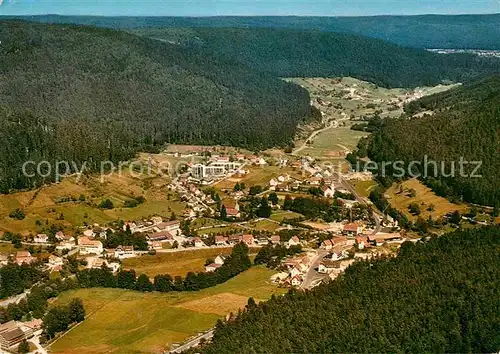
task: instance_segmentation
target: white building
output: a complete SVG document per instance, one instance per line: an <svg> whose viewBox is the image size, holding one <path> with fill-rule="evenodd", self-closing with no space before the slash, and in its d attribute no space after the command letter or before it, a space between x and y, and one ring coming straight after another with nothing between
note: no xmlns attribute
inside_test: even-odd
<svg viewBox="0 0 500 354"><path fill-rule="evenodd" d="M89 254L95 254L99 255L103 253L103 246L102 242L96 240L92 240L87 237L80 237L78 240L78 246L80 253L80 254L84 255Z"/></svg>
<svg viewBox="0 0 500 354"><path fill-rule="evenodd" d="M47 235L45 234L37 234L34 238L34 242L37 243L48 243L48 239L49 239Z"/></svg>

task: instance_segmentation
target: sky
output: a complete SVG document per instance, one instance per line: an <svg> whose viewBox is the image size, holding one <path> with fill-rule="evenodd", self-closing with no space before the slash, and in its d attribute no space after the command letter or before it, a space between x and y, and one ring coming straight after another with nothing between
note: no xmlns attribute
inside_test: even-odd
<svg viewBox="0 0 500 354"><path fill-rule="evenodd" d="M261 15L332 16L402 15L435 14L500 13L500 0L0 0L0 15L24 15L47 14L76 15L127 16L195 16L238 15L238 16Z"/></svg>

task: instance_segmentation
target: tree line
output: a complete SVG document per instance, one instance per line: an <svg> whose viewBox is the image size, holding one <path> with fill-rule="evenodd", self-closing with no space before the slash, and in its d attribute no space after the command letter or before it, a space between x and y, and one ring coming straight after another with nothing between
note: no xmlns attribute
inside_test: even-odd
<svg viewBox="0 0 500 354"><path fill-rule="evenodd" d="M362 353L398 352L495 352L500 345L500 314L498 310L500 299L497 288L500 281L500 249L499 226L462 230L416 243L404 242L397 257L383 257L368 261L358 261L336 280L307 292L291 291L283 297L273 297L270 301L254 304L227 321L218 321L212 342L196 351L204 353L279 353L288 352L301 353L351 352Z"/></svg>
<svg viewBox="0 0 500 354"><path fill-rule="evenodd" d="M118 288L142 291L157 291L161 292L180 291L195 291L214 286L223 283L251 267L251 262L248 256L248 247L243 242L233 247L231 254L220 268L213 272L198 272L200 273L189 272L184 278L180 276L173 277L167 274L155 276L153 283L145 273L137 276L135 270L121 270L115 276L108 267L90 269L86 269L78 272L76 277L79 286L83 288L102 287Z"/></svg>

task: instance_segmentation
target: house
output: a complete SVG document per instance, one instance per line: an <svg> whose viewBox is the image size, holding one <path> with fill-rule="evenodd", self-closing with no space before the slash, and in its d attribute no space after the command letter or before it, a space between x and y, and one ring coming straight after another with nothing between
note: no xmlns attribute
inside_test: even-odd
<svg viewBox="0 0 500 354"><path fill-rule="evenodd" d="M63 258L53 255L51 255L48 260L48 262L49 266L53 267L62 266L63 264Z"/></svg>
<svg viewBox="0 0 500 354"><path fill-rule="evenodd" d="M331 198L333 198L335 194L335 192L333 188L326 186L328 185L323 185L322 188L321 187L324 197Z"/></svg>
<svg viewBox="0 0 500 354"><path fill-rule="evenodd" d="M280 236L278 235L272 235L269 239L269 240L273 245L280 244Z"/></svg>
<svg viewBox="0 0 500 354"><path fill-rule="evenodd" d="M291 281L291 285L296 287L301 285L303 281L303 279L301 275L297 275L293 277L292 277Z"/></svg>
<svg viewBox="0 0 500 354"><path fill-rule="evenodd" d="M300 275L302 273L297 265L295 265L292 269L291 267L290 274L289 272L291 278L295 277L296 275Z"/></svg>
<svg viewBox="0 0 500 354"><path fill-rule="evenodd" d="M173 243L174 241L174 237L170 232L166 231L161 231L163 232L156 232L150 235L148 235L148 240L153 242L157 241L160 242L164 242Z"/></svg>
<svg viewBox="0 0 500 354"><path fill-rule="evenodd" d="M374 245L377 246L381 246L386 242L401 242L403 241L403 237L398 233L376 233L378 234L368 236L368 241Z"/></svg>
<svg viewBox="0 0 500 354"><path fill-rule="evenodd" d="M34 242L37 243L48 243L49 237L45 234L37 234L34 238Z"/></svg>
<svg viewBox="0 0 500 354"><path fill-rule="evenodd" d="M311 186L319 186L321 183L321 178L319 177L313 177L308 180L308 181Z"/></svg>
<svg viewBox="0 0 500 354"><path fill-rule="evenodd" d="M236 209L234 208L226 207L226 213L227 217L239 218L241 216L240 212Z"/></svg>
<svg viewBox="0 0 500 354"><path fill-rule="evenodd" d="M349 223L345 225L344 224L343 233L345 234L353 236L357 236L358 235L362 232L362 228L359 224L355 223Z"/></svg>
<svg viewBox="0 0 500 354"><path fill-rule="evenodd" d="M76 247L75 241L74 237L72 237L68 240L65 240L62 242L57 246L56 245L56 249L61 251L64 250L70 250Z"/></svg>
<svg viewBox="0 0 500 354"><path fill-rule="evenodd" d="M111 270L114 273L118 272L120 268L120 264L116 262L108 262L107 260L96 257L88 257L86 258L87 264L86 268L89 269L97 269L101 268L105 266Z"/></svg>
<svg viewBox="0 0 500 354"><path fill-rule="evenodd" d="M163 248L162 242L156 241L150 242L152 241L148 242L148 246L149 250L159 250Z"/></svg>
<svg viewBox="0 0 500 354"><path fill-rule="evenodd" d="M153 216L155 217L151 217L151 221L152 221L154 225L157 225L163 222L163 221L162 217L158 216Z"/></svg>
<svg viewBox="0 0 500 354"><path fill-rule="evenodd" d="M320 248L326 250L331 250L333 248L334 244L333 240L327 239L329 240L325 240L321 243Z"/></svg>
<svg viewBox="0 0 500 354"><path fill-rule="evenodd" d="M295 246L297 246L301 244L300 240L297 236L293 236L293 237L289 239L288 244L287 242L288 247Z"/></svg>
<svg viewBox="0 0 500 354"><path fill-rule="evenodd" d="M0 349L7 350L12 347L16 345L25 339L26 339L26 335L17 324L14 320L0 325Z"/></svg>
<svg viewBox="0 0 500 354"><path fill-rule="evenodd" d="M183 215L183 216L188 218L192 218L196 217L196 212L194 212L194 210L190 208L188 208L184 210Z"/></svg>
<svg viewBox="0 0 500 354"><path fill-rule="evenodd" d="M356 245L359 250L360 250L364 249L367 244L368 244L367 240L361 237L357 237L356 240Z"/></svg>
<svg viewBox="0 0 500 354"><path fill-rule="evenodd" d="M242 241L242 235L232 235L228 237L229 243L232 245L239 243Z"/></svg>
<svg viewBox="0 0 500 354"><path fill-rule="evenodd" d="M210 264L206 266L205 267L205 271L209 273L213 272L220 268L222 265L214 263Z"/></svg>
<svg viewBox="0 0 500 354"><path fill-rule="evenodd" d="M18 323L18 324L21 329L25 334L26 337L29 338L33 336L35 332L36 332L42 329L43 320L39 319L32 319L31 321Z"/></svg>
<svg viewBox="0 0 500 354"><path fill-rule="evenodd" d="M67 238L66 237L63 231L58 231L57 233L56 231L55 238L59 241L63 241Z"/></svg>
<svg viewBox="0 0 500 354"><path fill-rule="evenodd" d="M136 253L134 250L134 246L124 246L120 245L115 249L114 256L114 257L122 260L123 259L131 258L136 257Z"/></svg>
<svg viewBox="0 0 500 354"><path fill-rule="evenodd" d="M269 242L269 240L265 237L260 237L256 239L256 243L261 246L267 245Z"/></svg>
<svg viewBox="0 0 500 354"><path fill-rule="evenodd" d="M99 255L103 253L103 245L101 241L96 240L92 240L87 237L80 237L78 240L78 246L80 253L84 255L89 254L95 254Z"/></svg>
<svg viewBox="0 0 500 354"><path fill-rule="evenodd" d="M224 263L227 258L228 257L223 255L219 255L215 258L214 262L215 264L219 264L220 265L224 264Z"/></svg>
<svg viewBox="0 0 500 354"><path fill-rule="evenodd" d="M206 246L204 242L198 237L195 237L194 242L194 246L197 247L202 247Z"/></svg>
<svg viewBox="0 0 500 354"><path fill-rule="evenodd" d="M88 229L83 232L83 235L88 238L92 238L96 236L96 235L93 230L89 229Z"/></svg>
<svg viewBox="0 0 500 354"><path fill-rule="evenodd" d="M216 237L215 235L215 245L217 246L221 246L226 245L226 240L227 242L228 238L221 235L217 235Z"/></svg>
<svg viewBox="0 0 500 354"><path fill-rule="evenodd" d="M345 236L337 236L331 239L333 240L334 246L353 246L355 243L355 239L349 238Z"/></svg>
<svg viewBox="0 0 500 354"><path fill-rule="evenodd" d="M20 265L24 263L28 264L32 263L37 260L36 259L35 257L32 257L31 253L27 251L20 251L16 252L14 260L18 265Z"/></svg>
<svg viewBox="0 0 500 354"><path fill-rule="evenodd" d="M277 191L288 192L289 190L289 189L288 185L281 183L279 184L275 187L276 192Z"/></svg>
<svg viewBox="0 0 500 354"><path fill-rule="evenodd" d="M247 235L243 235L242 240L247 246L251 246L253 245L255 241L254 236L250 234L245 234Z"/></svg>
<svg viewBox="0 0 500 354"><path fill-rule="evenodd" d="M329 259L323 259L318 266L318 272L324 274L328 274L334 272L340 272L340 263Z"/></svg>
<svg viewBox="0 0 500 354"><path fill-rule="evenodd" d="M280 183L275 179L274 178L269 181L270 190L276 190L276 186Z"/></svg>
<svg viewBox="0 0 500 354"><path fill-rule="evenodd" d="M4 266L8 264L8 256L3 254L0 254L0 267Z"/></svg>
<svg viewBox="0 0 500 354"><path fill-rule="evenodd" d="M274 283L279 283L283 281L288 277L288 273L284 272L279 272L281 273L277 273L271 276L270 280Z"/></svg>
<svg viewBox="0 0 500 354"><path fill-rule="evenodd" d="M349 257L349 253L345 250L341 250L343 251L337 251L332 253L331 258L332 261L336 261L344 259Z"/></svg>
<svg viewBox="0 0 500 354"><path fill-rule="evenodd" d="M155 226L156 231L160 232L161 231L167 231L173 234L174 235L180 233L180 221L176 220L173 221L163 222Z"/></svg>

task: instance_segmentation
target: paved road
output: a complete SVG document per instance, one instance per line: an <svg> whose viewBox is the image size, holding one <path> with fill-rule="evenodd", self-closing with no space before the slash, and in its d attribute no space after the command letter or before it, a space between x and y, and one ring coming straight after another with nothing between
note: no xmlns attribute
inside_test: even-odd
<svg viewBox="0 0 500 354"><path fill-rule="evenodd" d="M190 340L178 347L169 351L168 353L174 354L175 353L180 353L186 350L199 345L202 340L206 340L206 341L210 340L213 336L214 332L214 329L211 329L211 330Z"/></svg>
<svg viewBox="0 0 500 354"><path fill-rule="evenodd" d="M292 153L292 155L296 156L298 153L307 147L307 143L308 141L312 141L312 139L322 132L323 132L331 128L335 128L338 127L338 122L336 121L332 121L334 122L330 122L326 127L319 130L314 131L304 142L301 146L295 149Z"/></svg>
<svg viewBox="0 0 500 354"><path fill-rule="evenodd" d="M21 300L26 298L26 297L29 293L29 291L25 291L24 293L14 296L13 296L1 301L0 303L0 307L6 307L10 304L18 304Z"/></svg>
<svg viewBox="0 0 500 354"><path fill-rule="evenodd" d="M311 262L310 268L304 277L304 280L300 287L302 289L308 289L312 288L315 284L314 283L319 279L325 278L323 277L325 276L321 274L316 271L315 268L317 268L322 260L329 252L325 250L322 250L318 249L317 251L317 255L313 259Z"/></svg>
<svg viewBox="0 0 500 354"><path fill-rule="evenodd" d="M358 202L359 203L363 205L368 205L368 204L364 198L359 195L351 184L350 184L344 179L339 175L339 178L344 186L352 193ZM372 214L375 221L375 228L372 234L373 235L378 234L376 233L380 232L381 226L380 222L383 218L383 216L374 206L370 209L372 209Z"/></svg>

